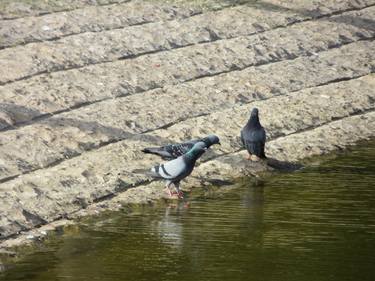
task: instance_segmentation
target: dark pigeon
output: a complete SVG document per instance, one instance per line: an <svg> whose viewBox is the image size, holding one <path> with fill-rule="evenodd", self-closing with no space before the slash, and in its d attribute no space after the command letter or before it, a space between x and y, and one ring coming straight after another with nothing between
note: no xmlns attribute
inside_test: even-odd
<svg viewBox="0 0 375 281"><path fill-rule="evenodd" d="M194 168L196 161L207 149L205 142L197 142L187 153L177 158L162 164L157 165L152 168L147 174L154 178L159 179L164 179L166 182L166 187L168 190L170 196L173 196L170 190L170 186L173 182L177 193L179 197L182 197L182 194L179 188L180 186L180 181L190 175Z"/></svg>
<svg viewBox="0 0 375 281"><path fill-rule="evenodd" d="M243 145L247 150L249 154L249 159L252 159L253 154L258 158L266 158L264 150L265 148L266 137L266 133L264 129L259 122L258 109L254 108L251 113L250 118L247 123L241 131L241 140Z"/></svg>
<svg viewBox="0 0 375 281"><path fill-rule="evenodd" d="M175 159L180 156L188 152L196 143L200 142L204 142L207 148L208 148L212 145L216 144L220 144L220 142L219 138L215 135L210 135L206 137L201 139L196 139L188 141L183 143L175 144L170 144L165 146L159 147L152 147L143 149L142 152L150 154L154 154L160 156L162 159L167 160Z"/></svg>

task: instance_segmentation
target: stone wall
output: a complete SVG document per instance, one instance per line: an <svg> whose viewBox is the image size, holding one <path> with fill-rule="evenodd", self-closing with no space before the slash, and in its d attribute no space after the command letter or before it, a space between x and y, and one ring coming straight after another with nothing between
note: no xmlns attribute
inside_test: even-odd
<svg viewBox="0 0 375 281"><path fill-rule="evenodd" d="M244 153L238 141L239 132L249 116L250 109L258 106L262 123L267 131L268 143L265 151L269 157L285 161L295 161L341 148L375 136L375 20L375 0L344 1L333 0L317 1L294 0L290 1L268 0L238 5L224 4L215 9L203 9L194 5L160 4L150 1L109 1L94 5L79 1L61 10L52 10L43 15L34 11L18 17L2 14L0 21L0 208L0 237L4 239L38 226L77 216L84 209L107 208L126 202L145 202L163 197L163 185L131 171L153 165L160 159L140 153L143 147L179 141L214 133L220 136L223 145L212 150L204 157L190 179L183 186L186 190L248 174L255 175L270 168L263 163L250 163L244 160Z"/></svg>

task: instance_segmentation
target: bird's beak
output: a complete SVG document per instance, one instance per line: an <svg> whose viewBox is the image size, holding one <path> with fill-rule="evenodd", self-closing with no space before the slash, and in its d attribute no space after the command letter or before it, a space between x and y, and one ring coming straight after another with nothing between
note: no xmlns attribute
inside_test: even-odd
<svg viewBox="0 0 375 281"><path fill-rule="evenodd" d="M216 143L221 146L221 143L220 142Z"/></svg>

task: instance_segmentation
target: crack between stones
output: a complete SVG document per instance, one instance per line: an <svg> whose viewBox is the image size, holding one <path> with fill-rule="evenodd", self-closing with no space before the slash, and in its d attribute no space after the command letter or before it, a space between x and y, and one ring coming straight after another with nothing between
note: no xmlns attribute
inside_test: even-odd
<svg viewBox="0 0 375 281"><path fill-rule="evenodd" d="M317 16L313 16L300 20L296 19L295 21L288 23L284 25L280 25L273 28L259 31L251 32L249 34L236 36L229 36L225 38L214 37L209 40L203 40L197 43L193 43L168 49L164 48L157 50L149 51L137 54L133 54L120 57L113 59L105 60L93 63L70 67L65 68L61 68L54 71L43 70L36 73L19 78L4 82L0 82L0 86L2 86L25 80L45 74L49 74L72 70L79 69L86 67L104 64L129 59L133 59L142 56L176 50L185 48L194 45L198 45L217 42L220 41L234 39L247 36L253 36L267 32L287 28L296 24L317 20L325 18L330 18L334 16L343 14L348 12L359 11L375 6L374 4L368 6L359 8L350 8L338 11L335 11L328 14ZM74 34L77 35L82 34L87 32ZM39 42L50 41L52 40L45 40ZM228 8L222 8L225 9L230 9ZM197 15L193 15L192 17ZM361 39L357 40L360 41Z"/></svg>
<svg viewBox="0 0 375 281"><path fill-rule="evenodd" d="M163 85L165 86L152 87L146 90L137 92L130 94L125 94L119 95L115 97L110 97L102 99L77 104L73 106L69 107L65 109L59 110L49 113L42 114L31 119L27 121L18 122L15 124L0 129L0 133L8 131L16 130L20 128L32 125L52 117L57 116L60 114L71 112L78 109L98 103L125 97L130 96L146 93L146 92L161 89L168 85ZM277 60L273 60L263 63L264 62L257 63L240 68L226 70L217 73L201 75L190 79L187 79L179 84L174 84L172 85L183 85L190 82L210 77L212 77L237 71L242 71L252 67L257 67L262 66L289 61L293 61L300 58L306 57L308 58L314 56L315 54L307 54L309 55L304 55L293 57L289 59ZM363 41L373 41L375 37L359 39L356 41L345 43L345 42L340 45L329 47L325 50L317 53L316 54L320 54L336 49L338 49L344 46L354 44ZM356 76L351 77L343 78L349 80ZM337 79L339 83L341 78ZM326 83L332 83L330 81ZM1 179L0 183L2 183Z"/></svg>
<svg viewBox="0 0 375 281"><path fill-rule="evenodd" d="M97 145L90 148L80 153L78 152L68 158L59 159L43 167L33 169L23 173L7 177L0 179L0 184L16 179L21 176L27 175L34 172L45 169L54 167L60 164L65 161L78 157L88 152L92 151L97 150L108 145L117 143L123 141L127 140L129 138L119 138L103 142L101 142ZM244 106L249 105L255 102L262 102L283 96L289 96L293 93L301 91L320 87L328 85L356 79L372 74L374 72L370 72L370 73L353 77L343 77L338 79L334 79L320 84L292 91L287 94L282 94L274 95L268 98L259 100L254 100L250 102L237 104L239 106ZM144 131L134 135L134 136L144 135L156 131L160 130L167 129L181 122L205 116L207 116L220 111L216 110L210 112L200 113L193 116L178 118L178 119L156 128L150 129ZM334 120L328 121L319 125L318 127L323 126L330 122L336 121L347 117L354 116L360 114L365 114L375 109L370 109L366 111L360 111L351 115L342 117ZM304 130L309 130L312 128L318 128L315 126L310 126L303 130L289 134L285 135L281 135L269 140L270 141L282 137L288 136L297 133L304 132ZM232 152L215 157L207 159L209 161L218 157L223 156L241 151L240 149L236 151Z"/></svg>

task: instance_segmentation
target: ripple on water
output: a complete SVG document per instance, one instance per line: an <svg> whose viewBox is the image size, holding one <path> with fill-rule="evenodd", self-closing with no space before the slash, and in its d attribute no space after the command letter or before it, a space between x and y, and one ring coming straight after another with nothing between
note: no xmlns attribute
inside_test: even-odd
<svg viewBox="0 0 375 281"><path fill-rule="evenodd" d="M283 173L264 180L249 180L229 189L214 188L209 193L198 188L187 202L168 204L161 203L153 207L142 207L129 214L119 212L104 215L98 219L89 220L78 226L69 227L63 236L53 237L37 251L14 263L8 264L10 268L0 273L0 280L12 281L17 280L39 281L50 280L177 280L286 280L290 281L325 280L374 280L375 248L375 143L366 146L294 173Z"/></svg>

